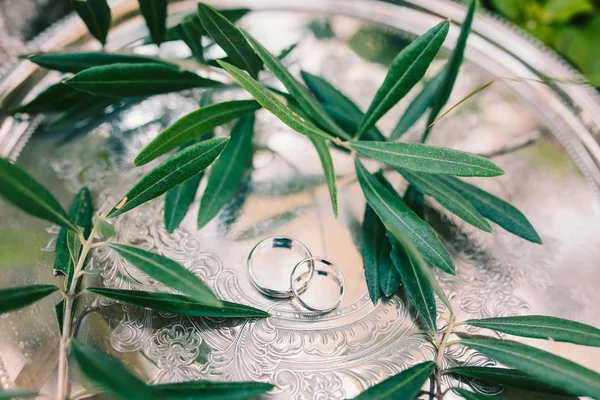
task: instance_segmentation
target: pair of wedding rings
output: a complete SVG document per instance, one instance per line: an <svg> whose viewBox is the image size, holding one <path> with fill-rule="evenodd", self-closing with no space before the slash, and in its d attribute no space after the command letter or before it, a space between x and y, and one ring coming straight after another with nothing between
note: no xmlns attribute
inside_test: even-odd
<svg viewBox="0 0 600 400"><path fill-rule="evenodd" d="M293 238L281 236L267 238L258 243L249 254L247 261L247 267L250 278L255 287L266 296L279 299L290 299L295 298L305 309L318 313L327 313L337 308L341 303L344 294L345 286L343 276L340 269L332 262L322 257L315 257L304 244ZM279 287L275 287L272 281L276 281L279 277ZM286 276L289 272L289 287ZM315 281L322 280L319 284Z"/></svg>

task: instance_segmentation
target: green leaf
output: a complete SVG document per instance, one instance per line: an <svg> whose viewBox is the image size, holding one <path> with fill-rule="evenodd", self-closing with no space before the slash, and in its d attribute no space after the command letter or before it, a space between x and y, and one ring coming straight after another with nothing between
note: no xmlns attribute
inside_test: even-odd
<svg viewBox="0 0 600 400"><path fill-rule="evenodd" d="M5 158L0 158L0 196L26 213L59 225L66 228L77 231L78 228L54 196L40 183L25 171Z"/></svg>
<svg viewBox="0 0 600 400"><path fill-rule="evenodd" d="M146 384L130 372L125 367L121 362L98 350L84 343L74 337L71 341L71 354L82 376L89 382L93 384L95 388L108 393L120 400L144 400L152 398L150 389Z"/></svg>
<svg viewBox="0 0 600 400"><path fill-rule="evenodd" d="M178 24L175 27L171 28L176 36L180 39L184 41L191 51L196 60L200 62L204 62L204 49L202 45L202 36L205 32L197 16L198 15L192 15L185 18Z"/></svg>
<svg viewBox="0 0 600 400"><path fill-rule="evenodd" d="M559 342L566 342L589 346L600 347L600 329L581 323L556 317L537 315L527 315L525 316L517 316L467 320L465 324L481 328L489 329L514 335L535 338L546 339Z"/></svg>
<svg viewBox="0 0 600 400"><path fill-rule="evenodd" d="M423 135L422 142L425 142L432 128L430 125L434 122L442 109L449 99L459 72L460 67L463 61L467 40L470 33L474 15L478 5L478 0L471 0L470 7L463 23L459 37L448 64L445 68L445 75L433 102L427 122L428 127Z"/></svg>
<svg viewBox="0 0 600 400"><path fill-rule="evenodd" d="M113 105L115 110L125 104L121 99L113 97L109 97L93 96L83 92L77 92L81 95L86 96L81 98L72 106L68 108L59 116L48 124L47 127L50 130L70 126L68 125L79 126L95 119L100 119L106 115L105 111L106 107Z"/></svg>
<svg viewBox="0 0 600 400"><path fill-rule="evenodd" d="M262 66L262 62L250 45L242 32L226 18L215 9L203 3L198 3L198 15L204 28L216 43L223 49L230 59L233 64L249 72L252 77L256 78Z"/></svg>
<svg viewBox="0 0 600 400"><path fill-rule="evenodd" d="M435 173L462 176L476 176L489 177L501 175L505 172L489 160L479 156L458 150L414 143L390 142L356 141L349 145L360 154L392 166L418 172Z"/></svg>
<svg viewBox="0 0 600 400"><path fill-rule="evenodd" d="M164 400L242 400L254 397L269 391L275 387L272 384L260 382L224 382L202 381L192 381L188 382L153 385L150 388L152 392L153 398Z"/></svg>
<svg viewBox="0 0 600 400"><path fill-rule="evenodd" d="M513 369L490 367L466 366L447 369L444 373L455 374L472 379L506 387L510 387L544 393L562 395L569 394L558 388L549 385L543 382L529 376L520 371Z"/></svg>
<svg viewBox="0 0 600 400"><path fill-rule="evenodd" d="M86 69L98 66L102 66L120 63L127 64L154 63L176 68L177 66L159 59L130 54L125 54L101 52L79 52L75 53L40 53L28 57L28 60L37 64L47 69L68 72L77 73Z"/></svg>
<svg viewBox="0 0 600 400"><path fill-rule="evenodd" d="M334 137L318 128L298 115L281 101L265 87L235 66L219 60L218 63L245 89L267 110L273 114L285 124L294 130L311 138L319 138L334 141Z"/></svg>
<svg viewBox="0 0 600 400"><path fill-rule="evenodd" d="M451 389L456 392L462 397L467 400L484 400L488 399L490 400L499 399L499 397L494 395L485 394L485 395L465 390L466 389L456 388Z"/></svg>
<svg viewBox="0 0 600 400"><path fill-rule="evenodd" d="M433 372L436 365L430 361L426 361L405 370L400 373L389 378L370 388L361 394L354 398L354 400L375 400L412 399L416 398L419 392L426 381Z"/></svg>
<svg viewBox="0 0 600 400"><path fill-rule="evenodd" d="M277 59L281 61L285 59L298 45L300 43L294 43L289 46L285 48L277 55Z"/></svg>
<svg viewBox="0 0 600 400"><path fill-rule="evenodd" d="M323 109L318 102L310 93L307 88L301 85L296 78L291 75L291 74L279 60L250 35L246 33L246 37L252 47L265 64L286 88L292 97L296 100L300 107L306 114L329 132L346 139L350 139L350 136L339 127L329 116Z"/></svg>
<svg viewBox="0 0 600 400"><path fill-rule="evenodd" d="M55 274L59 273L66 276L65 283L65 290L69 289L72 281L75 264L71 255L71 251L69 247L69 241L73 250L77 253L81 251L82 246L76 234L74 242L73 237L73 231L62 228L59 233L56 242L54 266ZM69 216L75 224L83 229L84 238L88 238L92 228L93 206L90 192L87 187L82 187L75 196L71 204L69 211Z"/></svg>
<svg viewBox="0 0 600 400"><path fill-rule="evenodd" d="M261 107L256 101L250 100L233 100L203 107L181 118L162 132L142 150L134 160L134 165L137 166L143 165L176 148L211 131L218 126L257 110Z"/></svg>
<svg viewBox="0 0 600 400"><path fill-rule="evenodd" d="M8 400L22 398L35 398L39 395L35 392L30 391L15 389L10 389L6 390L0 390L0 400Z"/></svg>
<svg viewBox="0 0 600 400"><path fill-rule="evenodd" d="M99 226L98 231L98 233L102 239L109 239L115 237L117 233L116 232L113 226L107 222L103 220L100 220L97 222Z"/></svg>
<svg viewBox="0 0 600 400"><path fill-rule="evenodd" d="M69 253L71 261L75 264L79 260L79 256L81 252L82 246L77 233L73 231L67 231L66 240L67 246Z"/></svg>
<svg viewBox="0 0 600 400"><path fill-rule="evenodd" d="M449 29L450 22L446 20L438 24L401 51L393 61L383 83L376 94L360 126L356 135L357 139L368 129L372 126L399 101L418 83L439 51L445 39Z"/></svg>
<svg viewBox="0 0 600 400"><path fill-rule="evenodd" d="M541 244L541 239L531 224L522 213L510 204L487 192L461 180L453 177L439 176L438 178L442 181L449 187L457 192L472 204L477 211L486 218L496 223L508 231L513 233L529 241Z"/></svg>
<svg viewBox="0 0 600 400"><path fill-rule="evenodd" d="M412 210L420 217L424 220L424 195L413 186L409 184L404 194L403 199L408 206Z"/></svg>
<svg viewBox="0 0 600 400"><path fill-rule="evenodd" d="M60 301L60 302L55 305L55 313L57 321L58 329L60 333L61 336L63 331L64 317L66 304L64 298Z"/></svg>
<svg viewBox="0 0 600 400"><path fill-rule="evenodd" d="M200 172L177 186L167 191L165 198L164 213L164 219L165 227L168 233L173 233L182 221L194 200L201 180L203 176L203 172Z"/></svg>
<svg viewBox="0 0 600 400"><path fill-rule="evenodd" d="M376 304L381 296L380 281L379 277L380 263L387 262L387 267L389 270L391 263L389 257L390 251L385 228L377 215L367 203L365 209L362 227L362 240L361 251L366 281L371 301Z"/></svg>
<svg viewBox="0 0 600 400"><path fill-rule="evenodd" d="M198 216L198 227L202 228L221 210L234 195L239 185L243 178L247 168L251 161L253 152L252 145L252 140L254 133L254 125L255 119L253 113L239 119L233 128L230 135L230 140L224 150L222 155L214 164L211 170L203 196L200 205Z"/></svg>
<svg viewBox="0 0 600 400"><path fill-rule="evenodd" d="M60 289L53 285L39 284L41 285L34 285L11 288L0 289L0 314L11 311L18 310L36 302Z"/></svg>
<svg viewBox="0 0 600 400"><path fill-rule="evenodd" d="M363 111L344 94L323 78L301 71L302 78L311 92L313 93L322 104L324 111L339 125L349 133L355 133L361 121L364 117ZM374 125L372 128L365 132L366 138L372 140L385 141L384 137Z"/></svg>
<svg viewBox="0 0 600 400"><path fill-rule="evenodd" d="M401 243L390 234L389 237L392 248L391 257L393 264L401 279L402 285L409 297L413 305L419 314L425 321L430 331L437 332L436 317L436 305L434 293L428 279L420 265L413 261L407 253Z"/></svg>
<svg viewBox="0 0 600 400"><path fill-rule="evenodd" d="M595 11L594 4L589 0L548 0L543 6L541 13L541 22L548 24L562 24L567 23L574 17L582 15L593 15Z"/></svg>
<svg viewBox="0 0 600 400"><path fill-rule="evenodd" d="M462 339L460 343L493 358L501 363L519 370L526 374L551 386L557 387L571 394L579 396L588 396L594 398L600 398L600 374L566 359L527 345L511 341L459 334Z"/></svg>
<svg viewBox="0 0 600 400"><path fill-rule="evenodd" d="M141 179L123 198L109 213L107 217L113 217L121 214L157 197L202 171L212 163L219 155L226 145L229 140L228 138L217 138L203 141L202 141L179 152L166 160Z"/></svg>
<svg viewBox="0 0 600 400"><path fill-rule="evenodd" d="M310 139L318 153L324 172L329 192L335 218L338 218L338 196L336 182L336 177L332 157L327 142L322 139Z"/></svg>
<svg viewBox="0 0 600 400"><path fill-rule="evenodd" d="M148 96L198 87L209 87L222 86L223 84L200 76L188 71L180 71L168 65L156 63L147 63L133 64L120 63L103 66L93 67L80 72L63 82L77 90L96 95L118 97L125 97Z"/></svg>
<svg viewBox="0 0 600 400"><path fill-rule="evenodd" d="M192 299L199 302L214 306L220 306L221 302L202 280L179 263L169 258L142 249L115 243L109 243L107 246L118 252L120 256L137 268L151 277L166 285L183 293Z"/></svg>
<svg viewBox="0 0 600 400"><path fill-rule="evenodd" d="M402 232L415 246L427 261L448 273L454 274L454 266L451 258L446 249L436 235L435 231L424 221L417 216L403 201L398 195L391 192L380 182L356 159L355 166L359 182L368 204L372 207L386 227L390 231L402 242L402 238L399 238L397 232Z"/></svg>
<svg viewBox="0 0 600 400"><path fill-rule="evenodd" d="M36 96L33 100L10 111L12 113L16 113L18 112L31 114L59 112L64 111L77 104L83 102L88 101L94 96L80 92L62 83L55 84L49 87Z"/></svg>
<svg viewBox="0 0 600 400"><path fill-rule="evenodd" d="M492 228L480 213L466 200L459 194L447 186L435 176L426 174L413 173L400 169L398 171L402 174L407 181L422 193L435 199L444 207L468 223L486 232L492 232Z"/></svg>
<svg viewBox="0 0 600 400"><path fill-rule="evenodd" d="M240 304L223 301L221 306L216 306L196 301L186 296L161 293L114 289L94 288L90 288L89 291L108 298L121 302L153 310L189 316L200 317L231 318L252 318L256 317L261 318L270 316L269 314L261 310Z"/></svg>
<svg viewBox="0 0 600 400"><path fill-rule="evenodd" d="M445 70L443 69L434 77L425 83L422 89L419 93L411 102L405 110L391 134L388 140L393 141L397 140L413 126L425 113L429 109L433 102L436 94L437 94L445 76Z"/></svg>
<svg viewBox="0 0 600 400"><path fill-rule="evenodd" d="M73 7L87 26L89 33L96 38L102 45L106 44L107 35L111 25L111 12L106 0L72 0Z"/></svg>
<svg viewBox="0 0 600 400"><path fill-rule="evenodd" d="M382 259L378 262L379 272L379 282L381 290L385 296L389 297L393 296L400 286L401 278L393 263L392 256L392 252L393 250L388 236L383 238L384 242L381 245L381 250L386 253L381 255Z"/></svg>
<svg viewBox="0 0 600 400"><path fill-rule="evenodd" d="M138 0L140 9L148 27L153 43L160 45L164 39L166 31L166 24L168 0Z"/></svg>

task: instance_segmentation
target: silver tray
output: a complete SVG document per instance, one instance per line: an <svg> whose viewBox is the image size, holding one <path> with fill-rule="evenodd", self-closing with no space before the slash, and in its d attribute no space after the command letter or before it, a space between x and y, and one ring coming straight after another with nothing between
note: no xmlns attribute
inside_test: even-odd
<svg viewBox="0 0 600 400"><path fill-rule="evenodd" d="M163 199L159 199L120 217L115 223L121 242L137 245L176 259L205 279L222 298L269 310L273 317L257 321L225 321L186 318L130 308L89 298L86 318L80 321L79 337L115 355L149 381L162 382L196 379L269 381L278 386L267 398L290 399L340 399L349 397L423 359L432 357L433 350L420 332L404 299L397 296L373 306L368 298L358 246L364 200L353 178L351 159L340 152L334 155L340 182L341 213L338 221L332 216L317 157L305 138L290 130L265 111L258 112L257 142L276 150L278 155L259 150L236 198L204 230L196 231L194 208L174 235L167 234L162 221ZM540 233L544 246L528 243L494 225L494 236L464 225L430 201L427 217L440 231L457 264L457 277L438 275L460 318L536 313L565 317L600 326L600 268L600 198L600 148L597 141L600 123L600 100L593 89L574 82L582 78L542 45L502 21L479 14L466 53L466 61L452 98L457 100L491 78L504 77L441 122L432 136L432 143L487 154L532 142L527 146L493 158L508 173L500 178L474 181L520 208ZM247 6L255 10L240 22L275 51L297 41L301 43L286 61L295 73L301 68L328 78L365 109L385 74L384 66L364 60L348 47L347 39L364 26L387 34L367 45L390 47L389 35L410 39L446 17L453 21L446 51L452 48L466 9L449 1L400 1L396 4L362 0L219 0L219 8ZM172 121L197 107L198 91L156 96L110 113L100 120L59 133L45 132L40 119L26 120L4 116L0 123L0 156L12 158L48 186L66 205L82 184L91 187L97 208L114 201L149 169L131 167L134 155ZM250 250L261 238L280 233L300 239L316 254L326 256L341 267L348 290L338 310L319 317L305 311L293 302L268 300L252 287L245 272L245 260ZM0 384L9 388L17 377L28 380L34 386L47 377L43 391L53 392L52 361L57 343L52 298L16 313L0 316ZM58 230L0 203L0 284L5 287L28 283L52 283L53 244ZM30 98L60 77L26 61L9 64L0 83L0 101L5 107ZM107 49L151 53L157 48L142 45L146 30L135 0L111 1L114 21ZM88 279L110 287L166 290L105 249L94 254ZM26 50L97 49L80 21L71 15L34 40ZM547 342L536 344L599 371L600 350ZM493 363L484 356L457 348L446 360L451 365L463 361L482 366ZM317 39L305 26L312 20L329 20L337 38ZM380 129L389 133L409 98L381 120ZM194 10L196 1L172 1L170 7L174 17ZM161 56L181 56L182 46L163 45ZM221 98L245 97L242 91L230 91ZM439 324L447 317L443 305L439 305ZM422 123L408 133L414 137L423 129ZM34 364L45 366L24 377ZM555 78L549 83L538 82L546 77ZM443 56L431 71L443 64Z"/></svg>

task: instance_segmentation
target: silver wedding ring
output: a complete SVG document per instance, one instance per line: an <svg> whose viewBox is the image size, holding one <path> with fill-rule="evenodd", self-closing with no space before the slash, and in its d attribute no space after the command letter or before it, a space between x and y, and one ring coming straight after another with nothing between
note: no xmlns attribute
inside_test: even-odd
<svg viewBox="0 0 600 400"><path fill-rule="evenodd" d="M335 309L341 304L345 289L344 280L340 269L332 262L322 257L314 257L305 245L293 238L281 236L267 238L258 243L251 251L247 260L247 268L252 284L264 295L279 299L285 299L296 298L300 305L308 310L318 313L326 313Z"/></svg>

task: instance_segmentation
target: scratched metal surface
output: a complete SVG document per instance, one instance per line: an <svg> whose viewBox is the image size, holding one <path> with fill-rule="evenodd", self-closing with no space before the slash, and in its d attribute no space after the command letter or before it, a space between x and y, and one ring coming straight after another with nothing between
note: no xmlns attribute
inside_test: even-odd
<svg viewBox="0 0 600 400"><path fill-rule="evenodd" d="M123 359L134 370L154 383L197 379L270 381L278 386L268 398L287 399L344 399L423 359L431 359L433 350L418 328L402 294L373 306L368 299L359 251L361 218L364 202L353 176L351 158L340 152L333 152L340 184L340 219L333 218L316 153L305 138L285 127L264 110L257 113L256 143L272 148L276 153L259 150L237 195L213 222L199 232L194 225L197 203L180 228L169 236L162 221L163 199L155 200L115 220L119 240L173 257L206 280L222 298L269 310L273 317L258 321L226 321L186 318L125 307L86 297L86 318L81 321L79 337ZM482 83L497 77L520 79L501 80L438 124L431 143L486 154L531 141L529 146L493 158L508 173L500 178L474 181L522 209L545 241L543 247L525 242L494 225L494 236L465 225L430 201L427 216L449 248L457 264L457 276L438 275L460 318L542 313L600 325L599 258L600 211L598 193L597 139L600 102L591 88L566 82L578 76L543 48L499 22L482 15L476 22L454 98L458 99ZM132 159L160 130L196 107L200 91L157 96L114 112L90 124L56 133L45 132L39 120L2 119L0 126L0 155L10 157L47 184L65 205L82 184L91 188L97 208L114 202L151 167L132 168ZM460 22L465 10L447 1L427 2L428 12L407 3L394 5L370 1L303 0L280 3L262 0L250 2L257 10L241 22L275 52L298 40L299 46L286 61L295 74L300 68L322 75L343 88L364 110L385 75L385 67L364 60L348 47L348 38L363 25L405 37L421 33L444 16ZM278 233L303 240L313 254L328 257L341 267L348 288L340 308L328 314L316 317L294 302L266 299L249 283L244 262L251 248L262 238ZM51 267L56 229L0 203L0 283L3 287L38 282L55 282ZM0 384L9 388L24 366L52 358L57 339L52 297L25 310L0 317ZM92 257L88 281L110 287L168 290L134 269L109 250L98 250ZM41 73L29 64L14 64L0 83L3 104L11 104L56 80L58 75ZM154 51L138 45L145 32L142 20L133 11L132 0L113 1L113 14L124 15L109 41L115 49L127 46L138 51ZM94 49L77 19L68 18L31 43L31 48L51 49L71 44ZM544 342L535 343L600 371L599 350ZM448 354L447 364L492 364L488 359L455 346ZM336 38L318 39L306 29L307 22L328 16ZM379 127L386 133L392 129L408 99L383 118ZM55 383L52 374L39 371L36 377L50 377L42 390L52 392ZM182 55L180 45L162 47L162 56ZM193 9L193 2L173 2L175 13ZM564 79L551 85L533 82L542 75ZM221 93L217 99L244 98L241 90ZM459 29L454 25L447 46L451 49ZM423 129L422 122L408 133L414 139ZM447 313L439 304L439 324L443 324ZM240 6L248 2L227 0L226 6ZM522 394L504 393L506 398L523 398ZM430 73L442 65L444 54ZM389 175L400 188L404 183ZM216 132L226 135L229 126Z"/></svg>

